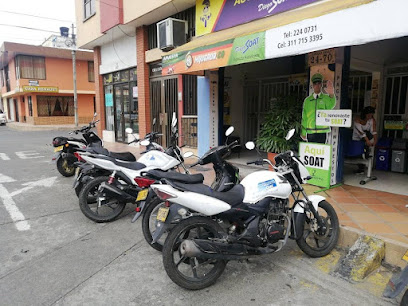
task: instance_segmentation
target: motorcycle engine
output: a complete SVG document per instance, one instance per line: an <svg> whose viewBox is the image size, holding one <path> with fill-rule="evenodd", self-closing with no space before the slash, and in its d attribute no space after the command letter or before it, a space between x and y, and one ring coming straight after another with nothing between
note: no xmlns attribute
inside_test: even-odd
<svg viewBox="0 0 408 306"><path fill-rule="evenodd" d="M269 225L267 229L267 239L269 243L275 243L284 238L284 227L276 223L272 223L274 224Z"/></svg>
<svg viewBox="0 0 408 306"><path fill-rule="evenodd" d="M284 239L285 235L285 203L281 199L276 202L270 204L269 212L266 218L260 221L259 226L260 232L260 236L264 239L269 243L275 243L282 239Z"/></svg>

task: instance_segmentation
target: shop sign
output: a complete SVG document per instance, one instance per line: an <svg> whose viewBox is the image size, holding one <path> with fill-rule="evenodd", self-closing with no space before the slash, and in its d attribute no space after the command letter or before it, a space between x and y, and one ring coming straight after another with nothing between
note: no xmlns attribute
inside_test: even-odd
<svg viewBox="0 0 408 306"><path fill-rule="evenodd" d="M112 93L108 93L106 94L105 95L105 106L108 107L113 107L113 95Z"/></svg>
<svg viewBox="0 0 408 306"><path fill-rule="evenodd" d="M311 66L325 64L334 64L335 62L335 50L333 47L332 49L322 50L314 52L308 54L308 64L309 68Z"/></svg>
<svg viewBox="0 0 408 306"><path fill-rule="evenodd" d="M162 66L161 62L159 63L151 64L149 65L150 73L150 77L162 76Z"/></svg>
<svg viewBox="0 0 408 306"><path fill-rule="evenodd" d="M57 93L59 92L59 88L58 87L54 87L36 86L28 86L24 85L26 86L22 86L23 90L23 92L37 92L46 93L48 92L53 93Z"/></svg>
<svg viewBox="0 0 408 306"><path fill-rule="evenodd" d="M261 60L265 58L265 33L263 32L253 34L227 40L211 45L197 48L187 52L187 51L167 55L162 58L162 75L166 75L186 73L217 68L222 67Z"/></svg>
<svg viewBox="0 0 408 306"><path fill-rule="evenodd" d="M29 86L39 86L39 81L37 80L29 80L28 83L29 81Z"/></svg>
<svg viewBox="0 0 408 306"><path fill-rule="evenodd" d="M309 172L312 178L308 183L314 185L322 187L330 187L331 165L331 145L318 144L314 143L300 142L299 145L299 151L300 159L304 164Z"/></svg>
<svg viewBox="0 0 408 306"><path fill-rule="evenodd" d="M385 120L384 123L384 129L387 130L404 130L404 121L397 121Z"/></svg>
<svg viewBox="0 0 408 306"><path fill-rule="evenodd" d="M351 127L352 123L352 110L350 109L341 109L337 110L317 110L316 113L316 125L326 126L345 127Z"/></svg>
<svg viewBox="0 0 408 306"><path fill-rule="evenodd" d="M199 36L229 28L255 20L287 11L315 2L319 0L264 0L260 1L248 0L196 0L196 35Z"/></svg>

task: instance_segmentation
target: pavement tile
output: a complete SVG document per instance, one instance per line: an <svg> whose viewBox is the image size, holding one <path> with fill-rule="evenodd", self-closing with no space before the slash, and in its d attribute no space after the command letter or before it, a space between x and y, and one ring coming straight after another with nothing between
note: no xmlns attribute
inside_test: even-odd
<svg viewBox="0 0 408 306"><path fill-rule="evenodd" d="M368 205L368 208L372 210L377 213L396 213L399 211L389 205L383 204L375 204L373 205Z"/></svg>
<svg viewBox="0 0 408 306"><path fill-rule="evenodd" d="M377 198L376 194L372 192L370 191L372 190L362 189L358 191L350 191L350 193L349 194L357 198Z"/></svg>
<svg viewBox="0 0 408 306"><path fill-rule="evenodd" d="M397 223L392 223L392 226L400 233L404 235L407 235L408 233L408 223L401 224Z"/></svg>
<svg viewBox="0 0 408 306"><path fill-rule="evenodd" d="M383 222L383 221L379 216L375 214L370 212L353 211L349 213L349 214L353 220L361 225L363 223L376 223Z"/></svg>
<svg viewBox="0 0 408 306"><path fill-rule="evenodd" d="M407 214L408 216L408 208L406 208L404 204L397 204L393 205L390 205L399 211L404 214Z"/></svg>
<svg viewBox="0 0 408 306"><path fill-rule="evenodd" d="M337 202L337 203L342 204L360 204L360 203L355 197L347 196L331 196L330 198Z"/></svg>
<svg viewBox="0 0 408 306"><path fill-rule="evenodd" d="M345 222L352 222L352 221L349 215L345 213L341 213L337 212L338 217L341 225L342 224Z"/></svg>
<svg viewBox="0 0 408 306"><path fill-rule="evenodd" d="M343 203L339 204L345 212L365 212L369 213L371 212L368 208L363 205L359 204L348 204Z"/></svg>
<svg viewBox="0 0 408 306"><path fill-rule="evenodd" d="M384 221L389 222L392 224L397 223L404 223L408 224L408 215L401 214L399 213L386 212L384 213L377 213ZM371 209L371 206L370 207Z"/></svg>
<svg viewBox="0 0 408 306"><path fill-rule="evenodd" d="M393 204L391 205L398 204L404 205L408 204L408 200L405 199L400 197L380 197L380 199L384 202L388 204Z"/></svg>
<svg viewBox="0 0 408 306"><path fill-rule="evenodd" d="M385 202L378 198L364 197L358 197L357 199L363 204L369 205L372 204L386 204Z"/></svg>
<svg viewBox="0 0 408 306"><path fill-rule="evenodd" d="M327 190L326 193L330 196L349 196L350 194L349 192L342 190L338 190L332 189L334 190Z"/></svg>
<svg viewBox="0 0 408 306"><path fill-rule="evenodd" d="M408 238L402 235L398 234L382 234L380 235L384 237L385 238L386 238L401 242L408 244Z"/></svg>
<svg viewBox="0 0 408 306"><path fill-rule="evenodd" d="M371 233L380 234L396 234L396 232L393 228L388 225L384 223L359 223L360 226L366 231Z"/></svg>
<svg viewBox="0 0 408 306"><path fill-rule="evenodd" d="M345 221L341 222L341 224L342 225L353 228L360 230L362 230L362 229L359 225L352 221Z"/></svg>

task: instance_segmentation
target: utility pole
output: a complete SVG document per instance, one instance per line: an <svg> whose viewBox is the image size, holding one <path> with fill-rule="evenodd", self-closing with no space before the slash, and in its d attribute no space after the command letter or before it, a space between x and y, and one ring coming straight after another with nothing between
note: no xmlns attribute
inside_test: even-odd
<svg viewBox="0 0 408 306"><path fill-rule="evenodd" d="M72 53L73 73L73 81L74 101L74 108L75 122L75 126L78 127L78 109L77 92L76 79L77 81L76 72L76 45L74 31L74 24L72 24L72 36L73 44Z"/></svg>

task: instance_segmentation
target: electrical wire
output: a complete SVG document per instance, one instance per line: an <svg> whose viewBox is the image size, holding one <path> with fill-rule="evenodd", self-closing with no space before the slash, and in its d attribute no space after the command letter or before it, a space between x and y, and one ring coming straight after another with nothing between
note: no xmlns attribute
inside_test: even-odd
<svg viewBox="0 0 408 306"><path fill-rule="evenodd" d="M6 24L0 24L0 26L4 26L20 28L31 30L46 32L54 33L58 34L61 32L47 30L43 29L34 28L22 26Z"/></svg>
<svg viewBox="0 0 408 306"><path fill-rule="evenodd" d="M118 58L122 63L123 64L127 67L129 65L125 63L120 57L116 49L114 40L114 36L113 34L114 30L112 28L112 43L114 51L115 51L116 55Z"/></svg>
<svg viewBox="0 0 408 306"><path fill-rule="evenodd" d="M118 23L118 27L122 32L122 33L129 37L136 37L136 35L129 35L121 29L120 25Z"/></svg>
<svg viewBox="0 0 408 306"><path fill-rule="evenodd" d="M4 10L0 10L0 12L2 12L12 14L27 16L32 17L45 19L57 21L67 22L72 23L73 21L59 19L47 17L40 16L36 15L32 15L23 13L8 11Z"/></svg>

